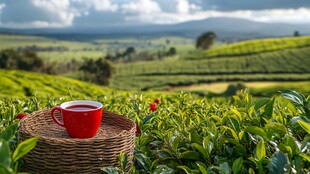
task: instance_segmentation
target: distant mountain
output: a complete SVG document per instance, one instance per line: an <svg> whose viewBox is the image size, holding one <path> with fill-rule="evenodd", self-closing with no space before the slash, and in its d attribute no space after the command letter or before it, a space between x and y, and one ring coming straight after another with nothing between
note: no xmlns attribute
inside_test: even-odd
<svg viewBox="0 0 310 174"><path fill-rule="evenodd" d="M216 33L219 39L232 40L238 40L268 37L291 36L293 35L294 31L298 31L302 35L310 35L310 24L297 24L275 23L268 23L256 22L249 20L237 18L227 18L210 18L202 20L192 21L170 25L142 25L130 26L108 27L99 27L95 28L83 27L54 28L52 29L48 28L38 29L12 29L0 28L1 33L27 34L36 35L42 35L57 38L73 40L81 40L98 38L103 37L113 37L136 36L141 36L174 35L184 36L194 38L203 32L212 31Z"/></svg>
<svg viewBox="0 0 310 174"><path fill-rule="evenodd" d="M255 37L263 37L270 36L268 37L277 36L292 36L295 31L299 31L300 34L305 35L310 35L310 24L295 24L275 23L271 23L255 22L250 20L235 18L209 18L204 20L192 21L186 22L174 25L177 28L182 28L183 30L194 31L199 33L210 30L215 32L219 31L229 35L230 34L243 34L247 37L251 35Z"/></svg>

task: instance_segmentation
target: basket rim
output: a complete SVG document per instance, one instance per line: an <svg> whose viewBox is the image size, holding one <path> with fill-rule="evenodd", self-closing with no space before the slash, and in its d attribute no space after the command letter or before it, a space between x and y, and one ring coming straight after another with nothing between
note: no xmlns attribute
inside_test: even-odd
<svg viewBox="0 0 310 174"><path fill-rule="evenodd" d="M33 132L32 132L25 128L25 121L34 117L32 116L39 112L46 111L50 112L51 108L44 108L39 110L38 110L28 114L22 119L20 121L18 132L21 133L21 132L31 137L37 136L41 139L48 140L60 140L76 142L88 142L100 140L107 141L117 138L121 137L119 136L129 135L131 131L135 131L132 129L135 129L135 124L132 120L128 118L124 115L120 115L120 114L105 110L103 110L103 113L107 113L106 112L114 114L120 117L122 117L130 122L131 129L129 130L123 130L117 134L107 137L104 138L100 137L85 138L81 138L61 137L52 137L40 135L37 135Z"/></svg>

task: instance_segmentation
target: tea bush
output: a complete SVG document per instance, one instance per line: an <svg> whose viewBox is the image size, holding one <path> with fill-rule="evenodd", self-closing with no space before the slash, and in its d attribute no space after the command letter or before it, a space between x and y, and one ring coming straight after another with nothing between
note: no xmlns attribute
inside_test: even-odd
<svg viewBox="0 0 310 174"><path fill-rule="evenodd" d="M310 173L310 96L306 97L294 91L287 90L280 95L269 98L254 99L246 91L242 91L230 99L219 98L207 99L183 92L160 96L152 93L135 94L131 93L111 93L107 95L94 95L91 99L104 103L104 109L126 115L137 123L142 132L136 136L134 156L134 164L128 172L123 169L127 162L127 154L121 154L119 159L121 168L110 167L101 169L109 173L200 173L204 174L223 173ZM35 97L20 99L3 98L0 102L0 133L6 127L16 122L15 117L18 113L31 112L43 108L50 108L65 101L76 99L87 99L82 96L67 96L59 98L41 98ZM160 98L155 110L150 108L150 104L154 103L154 98ZM14 144L10 147L14 148Z"/></svg>

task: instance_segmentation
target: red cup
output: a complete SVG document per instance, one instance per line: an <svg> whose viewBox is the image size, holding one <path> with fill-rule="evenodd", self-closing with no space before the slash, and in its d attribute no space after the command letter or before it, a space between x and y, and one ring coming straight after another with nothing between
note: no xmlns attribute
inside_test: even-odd
<svg viewBox="0 0 310 174"><path fill-rule="evenodd" d="M75 101L71 101L63 103L59 106L55 106L51 111L51 115L53 120L59 125L66 128L67 131L70 137L75 138L90 138L96 135L97 132L100 126L102 117L102 104L98 102L85 100L77 100ZM64 122L60 122L55 116L55 111L60 111Z"/></svg>

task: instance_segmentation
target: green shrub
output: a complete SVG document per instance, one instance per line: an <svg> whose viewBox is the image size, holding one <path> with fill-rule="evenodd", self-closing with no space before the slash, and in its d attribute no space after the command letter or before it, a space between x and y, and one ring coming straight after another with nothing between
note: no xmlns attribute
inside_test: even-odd
<svg viewBox="0 0 310 174"><path fill-rule="evenodd" d="M230 99L220 98L205 99L185 92L156 96L160 93L127 94L115 93L104 95L93 95L92 99L104 103L104 109L126 115L138 124L142 133L136 136L134 155L134 164L128 172L124 170L127 163L126 154L121 154L119 159L121 168L103 168L105 172L125 173L225 173L309 173L310 163L310 116L309 112L310 106L310 96L306 97L294 91L287 90L278 95L271 98L261 98L254 100L251 95L244 91L239 92ZM33 97L17 102L13 99L2 100L0 110L1 116L5 115L6 121L22 108L27 105L27 113L43 108L49 108L68 100L83 99L83 96L73 96L62 98L41 98ZM153 103L155 97L161 99L154 112L150 110L150 103ZM1 120L0 125L8 126L14 123L14 121L5 122ZM9 103L14 104L14 110Z"/></svg>

